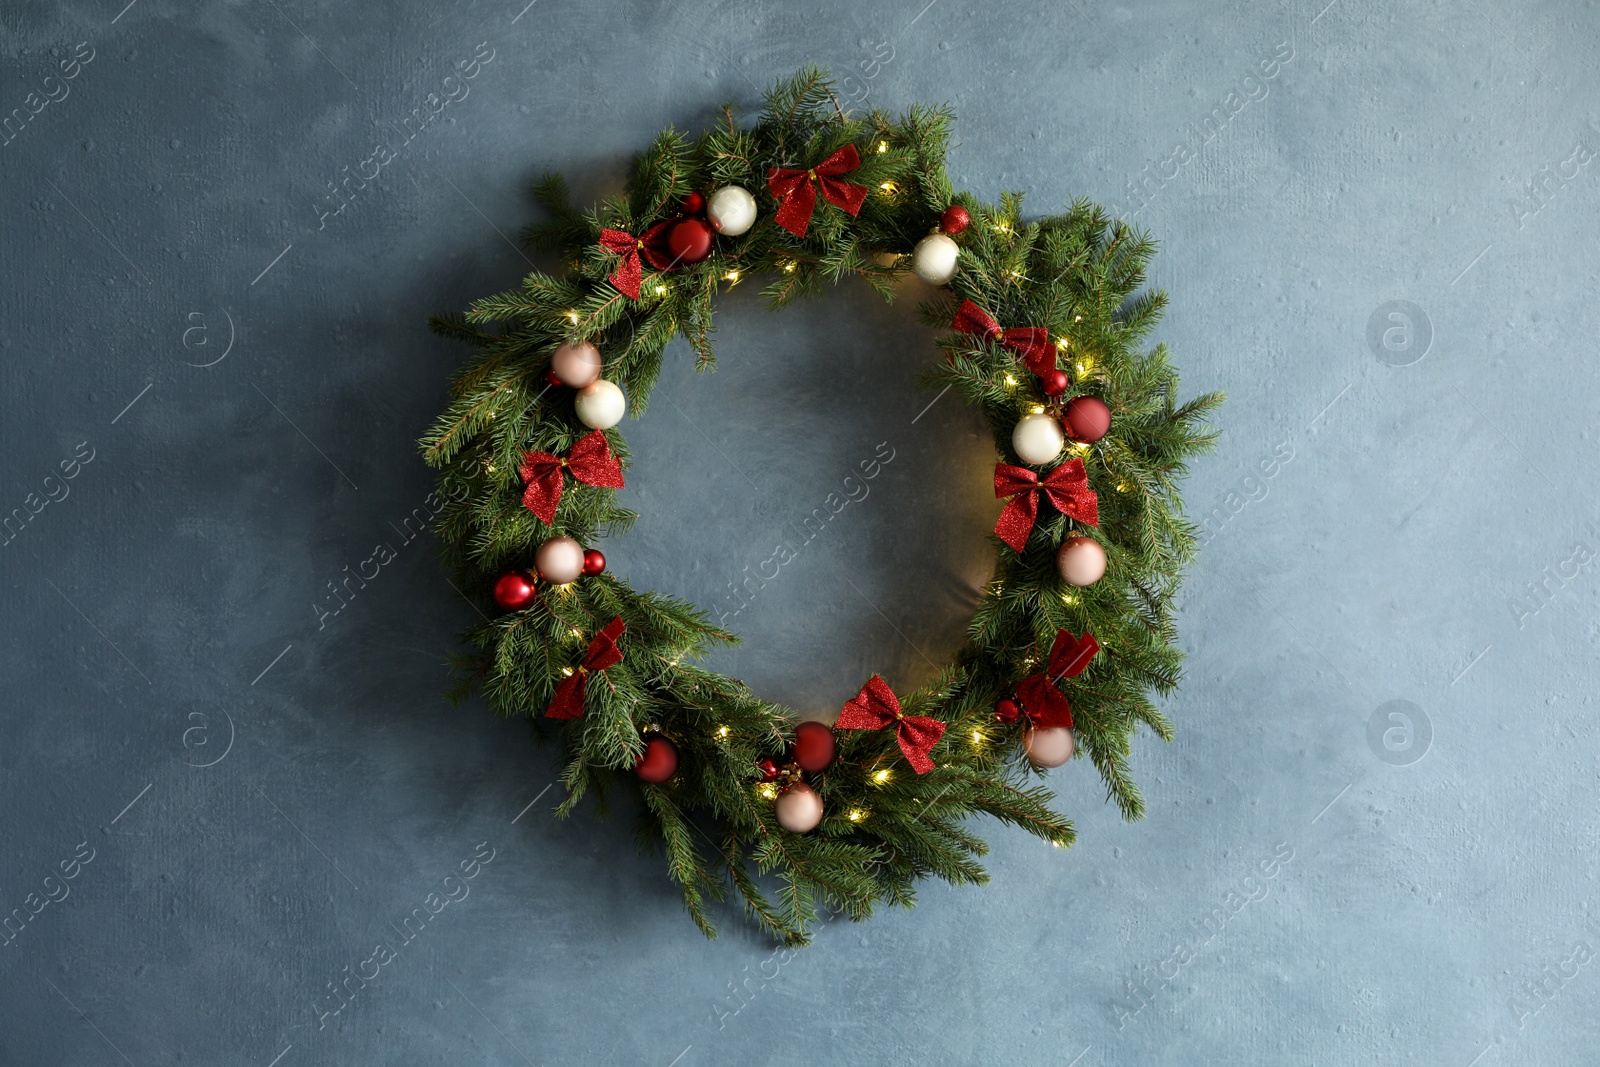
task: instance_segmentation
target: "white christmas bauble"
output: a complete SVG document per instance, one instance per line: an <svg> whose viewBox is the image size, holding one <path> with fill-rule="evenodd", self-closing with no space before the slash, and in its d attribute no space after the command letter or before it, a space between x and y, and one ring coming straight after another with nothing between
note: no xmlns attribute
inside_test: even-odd
<svg viewBox="0 0 1600 1067"><path fill-rule="evenodd" d="M956 272L959 247L948 235L936 233L923 238L913 249L911 264L912 270L921 280L934 285L948 284Z"/></svg>
<svg viewBox="0 0 1600 1067"><path fill-rule="evenodd" d="M783 791L775 800L775 814L780 825L791 832L804 833L813 829L820 823L823 813L823 804L820 795L808 785L798 781Z"/></svg>
<svg viewBox="0 0 1600 1067"><path fill-rule="evenodd" d="M1074 751L1073 731L1068 728L1030 728L1024 733L1023 744L1030 761L1044 767L1058 767L1064 764L1071 758Z"/></svg>
<svg viewBox="0 0 1600 1067"><path fill-rule="evenodd" d="M576 413L581 422L594 429L608 429L620 423L626 411L626 399L621 389L609 380L597 379L578 391L575 400Z"/></svg>
<svg viewBox="0 0 1600 1067"><path fill-rule="evenodd" d="M535 566L541 576L554 585L564 585L576 580L583 573L584 551L583 546L573 538L565 536L557 536L542 543L535 551Z"/></svg>
<svg viewBox="0 0 1600 1067"><path fill-rule="evenodd" d="M730 184L714 191L707 202L707 219L719 234L730 237L742 235L750 229L756 219L757 209L755 198L744 188Z"/></svg>
<svg viewBox="0 0 1600 1067"><path fill-rule="evenodd" d="M1053 461L1061 452L1065 443L1065 434L1058 420L1049 414L1028 414L1020 419L1013 430L1012 443L1014 451L1026 463L1033 465L1042 465Z"/></svg>

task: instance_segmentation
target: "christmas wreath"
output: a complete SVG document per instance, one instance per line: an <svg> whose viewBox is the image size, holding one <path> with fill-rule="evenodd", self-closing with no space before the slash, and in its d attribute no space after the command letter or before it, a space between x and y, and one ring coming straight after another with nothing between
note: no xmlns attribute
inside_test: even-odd
<svg viewBox="0 0 1600 1067"><path fill-rule="evenodd" d="M920 876L981 884L986 846L965 821L981 811L1065 848L1075 839L1072 823L1052 810L1041 772L1086 753L1126 818L1141 816L1143 800L1128 771L1132 737L1140 723L1167 740L1173 729L1151 699L1179 682L1172 598L1196 542L1177 495L1186 460L1213 443L1203 418L1222 398L1214 393L1180 404L1164 346L1144 347L1166 298L1141 289L1153 241L1084 200L1059 215L1024 221L1019 194L992 205L952 190L944 166L952 116L938 107L854 118L839 107L824 72L810 68L774 87L755 126L741 128L732 111L696 138L668 130L637 158L626 194L578 211L559 175L545 175L534 191L551 219L526 230L529 244L561 255L562 265L433 324L479 351L454 379L449 407L420 444L451 489L436 522L450 564L495 614L468 634L477 652L457 657L457 697L479 690L498 713L554 725L565 750L563 813L618 783L638 791L643 837L659 844L693 921L714 936L710 905L733 890L755 921L787 944L803 943L822 906L862 920L882 902L911 906ZM828 726L758 697L743 683L697 665L711 648L737 641L687 602L635 588L608 573L596 539L626 531L638 516L616 505L629 455L617 427L627 408L642 415L669 340L682 334L703 370L712 367L712 305L719 288L763 276L774 309L847 277L861 278L889 300L907 268L940 290L920 308L924 321L949 330L924 381L953 388L983 411L995 433L998 561L958 658L929 684L909 692L874 674Z"/></svg>

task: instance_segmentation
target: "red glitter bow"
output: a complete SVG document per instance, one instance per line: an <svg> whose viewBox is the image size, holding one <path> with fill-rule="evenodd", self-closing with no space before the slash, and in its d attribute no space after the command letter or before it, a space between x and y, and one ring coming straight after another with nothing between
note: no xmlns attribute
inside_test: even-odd
<svg viewBox="0 0 1600 1067"><path fill-rule="evenodd" d="M563 488L562 469L569 470L575 479L589 485L616 489L625 487L620 462L613 458L605 434L599 430L594 430L573 444L566 458L543 451L530 451L525 453L517 472L527 484L523 497L523 504L546 525L553 525Z"/></svg>
<svg viewBox="0 0 1600 1067"><path fill-rule="evenodd" d="M995 526L995 533L1018 553L1023 552L1036 521L1041 493L1062 514L1092 526L1098 526L1098 496L1089 488L1083 460L1074 458L1052 469L1042 480L1033 470L1004 463L997 464L993 477L996 498L1010 497Z"/></svg>
<svg viewBox="0 0 1600 1067"><path fill-rule="evenodd" d="M942 736L946 728L945 722L929 717L904 715L896 696L879 675L873 675L857 695L845 704L835 724L837 729L872 730L894 725L898 743L907 760L919 775L932 770L935 765L928 754Z"/></svg>
<svg viewBox="0 0 1600 1067"><path fill-rule="evenodd" d="M841 148L823 162L809 169L771 168L769 172L769 189L780 202L775 218L779 225L798 237L804 237L815 208L818 186L826 200L853 216L857 215L869 191L865 186L839 180L836 176L855 171L861 166L858 151L852 143Z"/></svg>
<svg viewBox="0 0 1600 1067"><path fill-rule="evenodd" d="M641 255L657 270L668 270L674 262L664 245L666 231L674 220L666 220L650 227L638 238L624 231L609 229L601 229L599 242L602 247L622 257L622 261L607 279L620 292L635 300L640 299L643 273Z"/></svg>
<svg viewBox="0 0 1600 1067"><path fill-rule="evenodd" d="M1030 372L1041 377L1056 369L1054 346L1049 342L1048 329L1041 327L1020 327L1003 330L995 319L969 299L964 301L952 321L952 329L998 341L1004 347L1020 355Z"/></svg>
<svg viewBox="0 0 1600 1067"><path fill-rule="evenodd" d="M558 684L545 716L563 721L580 718L584 712L587 676L590 672L603 670L621 661L623 657L616 643L625 629L624 621L618 615L591 640L582 663Z"/></svg>
<svg viewBox="0 0 1600 1067"><path fill-rule="evenodd" d="M1069 703L1055 683L1062 678L1072 678L1081 674L1100 647L1095 637L1086 631L1082 637L1077 637L1063 629L1058 631L1045 671L1025 677L1017 688L1018 701L1031 724L1037 728L1072 728L1073 718Z"/></svg>

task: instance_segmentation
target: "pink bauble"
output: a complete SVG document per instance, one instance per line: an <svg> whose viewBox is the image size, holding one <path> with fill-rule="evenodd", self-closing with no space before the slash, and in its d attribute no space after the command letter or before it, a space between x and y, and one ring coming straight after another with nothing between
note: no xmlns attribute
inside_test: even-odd
<svg viewBox="0 0 1600 1067"><path fill-rule="evenodd" d="M1025 733L1023 739L1024 748L1030 760L1036 764L1045 767L1058 767L1064 764L1072 757L1074 750L1074 739L1072 730L1068 728L1048 728L1038 729L1030 728Z"/></svg>
<svg viewBox="0 0 1600 1067"><path fill-rule="evenodd" d="M823 804L820 795L808 785L798 781L782 792L775 801L775 814L780 825L791 832L804 833L813 829L820 823L823 813Z"/></svg>
<svg viewBox="0 0 1600 1067"><path fill-rule="evenodd" d="M584 559L584 550L581 544L571 537L559 536L543 542L535 552L535 564L540 576L554 585L564 585L576 580L583 573Z"/></svg>
<svg viewBox="0 0 1600 1067"><path fill-rule="evenodd" d="M562 385L572 388L583 388L600 377L602 362L598 348L588 341L579 341L560 345L554 352L551 361L551 371Z"/></svg>
<svg viewBox="0 0 1600 1067"><path fill-rule="evenodd" d="M1107 559L1105 552L1099 543L1088 537L1076 536L1067 539L1059 548L1056 561L1059 574L1069 585L1083 587L1091 585L1102 577L1106 569Z"/></svg>

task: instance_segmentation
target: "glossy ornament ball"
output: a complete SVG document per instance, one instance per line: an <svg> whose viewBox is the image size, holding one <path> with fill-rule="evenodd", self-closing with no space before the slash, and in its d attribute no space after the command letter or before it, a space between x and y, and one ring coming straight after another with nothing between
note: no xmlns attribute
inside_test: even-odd
<svg viewBox="0 0 1600 1067"><path fill-rule="evenodd" d="M775 781L780 776L781 771L777 763L770 758L764 758L758 761L757 765L762 781L767 782Z"/></svg>
<svg viewBox="0 0 1600 1067"><path fill-rule="evenodd" d="M1046 414L1028 414L1020 419L1013 430L1012 441L1013 449L1022 461L1035 466L1050 463L1059 455L1065 444L1065 436L1058 420Z"/></svg>
<svg viewBox="0 0 1600 1067"><path fill-rule="evenodd" d="M537 597L536 588L528 575L520 571L508 571L497 580L493 589L493 597L497 606L503 611L516 611L528 607Z"/></svg>
<svg viewBox="0 0 1600 1067"><path fill-rule="evenodd" d="M755 222L757 215L757 206L754 196L742 187L730 185L717 189L710 197L707 206L707 216L712 227L723 236L731 237L745 234Z"/></svg>
<svg viewBox="0 0 1600 1067"><path fill-rule="evenodd" d="M1102 577L1106 569L1107 559L1104 549L1097 541L1085 536L1076 536L1067 539L1058 550L1056 561L1059 574L1070 586L1083 587L1091 585Z"/></svg>
<svg viewBox="0 0 1600 1067"><path fill-rule="evenodd" d="M580 543L571 537L557 536L542 543L535 552L535 564L539 575L552 584L564 585L574 581L583 573L584 551Z"/></svg>
<svg viewBox="0 0 1600 1067"><path fill-rule="evenodd" d="M673 260L673 265L678 267L698 264L709 258L713 249L714 232L709 223L697 217L686 217L674 223L668 233L667 244Z"/></svg>
<svg viewBox="0 0 1600 1067"><path fill-rule="evenodd" d="M795 761L804 771L816 773L826 769L833 761L836 751L835 733L827 724L815 721L805 721L796 725L793 752Z"/></svg>
<svg viewBox="0 0 1600 1067"><path fill-rule="evenodd" d="M1073 440L1085 443L1093 443L1103 438L1110 428L1111 411L1103 401L1094 396L1078 396L1067 403L1063 419L1067 431Z"/></svg>
<svg viewBox="0 0 1600 1067"><path fill-rule="evenodd" d="M1020 707L1015 699L1003 698L996 702L994 709L994 716L997 721L1003 724L1010 724L1017 721L1021 713Z"/></svg>
<svg viewBox="0 0 1600 1067"><path fill-rule="evenodd" d="M958 204L951 204L942 214L940 220L940 227L946 233L952 235L959 234L967 228L970 222L970 216L966 208Z"/></svg>
<svg viewBox="0 0 1600 1067"><path fill-rule="evenodd" d="M620 423L626 411L626 399L621 389L613 383L604 379L597 379L579 390L575 399L575 410L580 421L594 429L609 429Z"/></svg>
<svg viewBox="0 0 1600 1067"><path fill-rule="evenodd" d="M1074 750L1073 730L1067 728L1030 728L1024 734L1023 745L1028 758L1037 765L1053 768L1063 765L1072 757Z"/></svg>
<svg viewBox="0 0 1600 1067"><path fill-rule="evenodd" d="M943 285L949 282L956 274L959 246L948 236L941 233L928 235L918 242L913 251L911 259L911 270L922 280L933 285Z"/></svg>
<svg viewBox="0 0 1600 1067"><path fill-rule="evenodd" d="M1053 397L1061 396L1069 386L1069 380L1067 374L1063 371L1058 369L1047 372L1041 376L1041 387L1045 395Z"/></svg>
<svg viewBox="0 0 1600 1067"><path fill-rule="evenodd" d="M634 772L638 778L647 783L657 784L667 781L677 770L679 758L676 746L667 738L660 736L652 736L647 741L644 754L635 765Z"/></svg>
<svg viewBox="0 0 1600 1067"><path fill-rule="evenodd" d="M555 374L552 369L547 369L543 375L543 380L548 383L551 387L560 387L564 384Z"/></svg>
<svg viewBox="0 0 1600 1067"><path fill-rule="evenodd" d="M587 576L595 576L604 572L606 568L606 558L599 549L588 549L584 552L582 569L582 573Z"/></svg>
<svg viewBox="0 0 1600 1067"><path fill-rule="evenodd" d="M802 782L798 782L785 789L775 800L775 812L778 822L784 829L797 833L804 833L813 829L820 823L823 813L823 804L820 795L808 785Z"/></svg>
<svg viewBox="0 0 1600 1067"><path fill-rule="evenodd" d="M600 377L602 362L598 348L588 341L578 341L559 345L552 355L550 371L560 384L571 388L580 389L592 383Z"/></svg>
<svg viewBox="0 0 1600 1067"><path fill-rule="evenodd" d="M692 192L684 197L680 208L684 214L691 215L701 214L705 207L705 198L700 192Z"/></svg>

